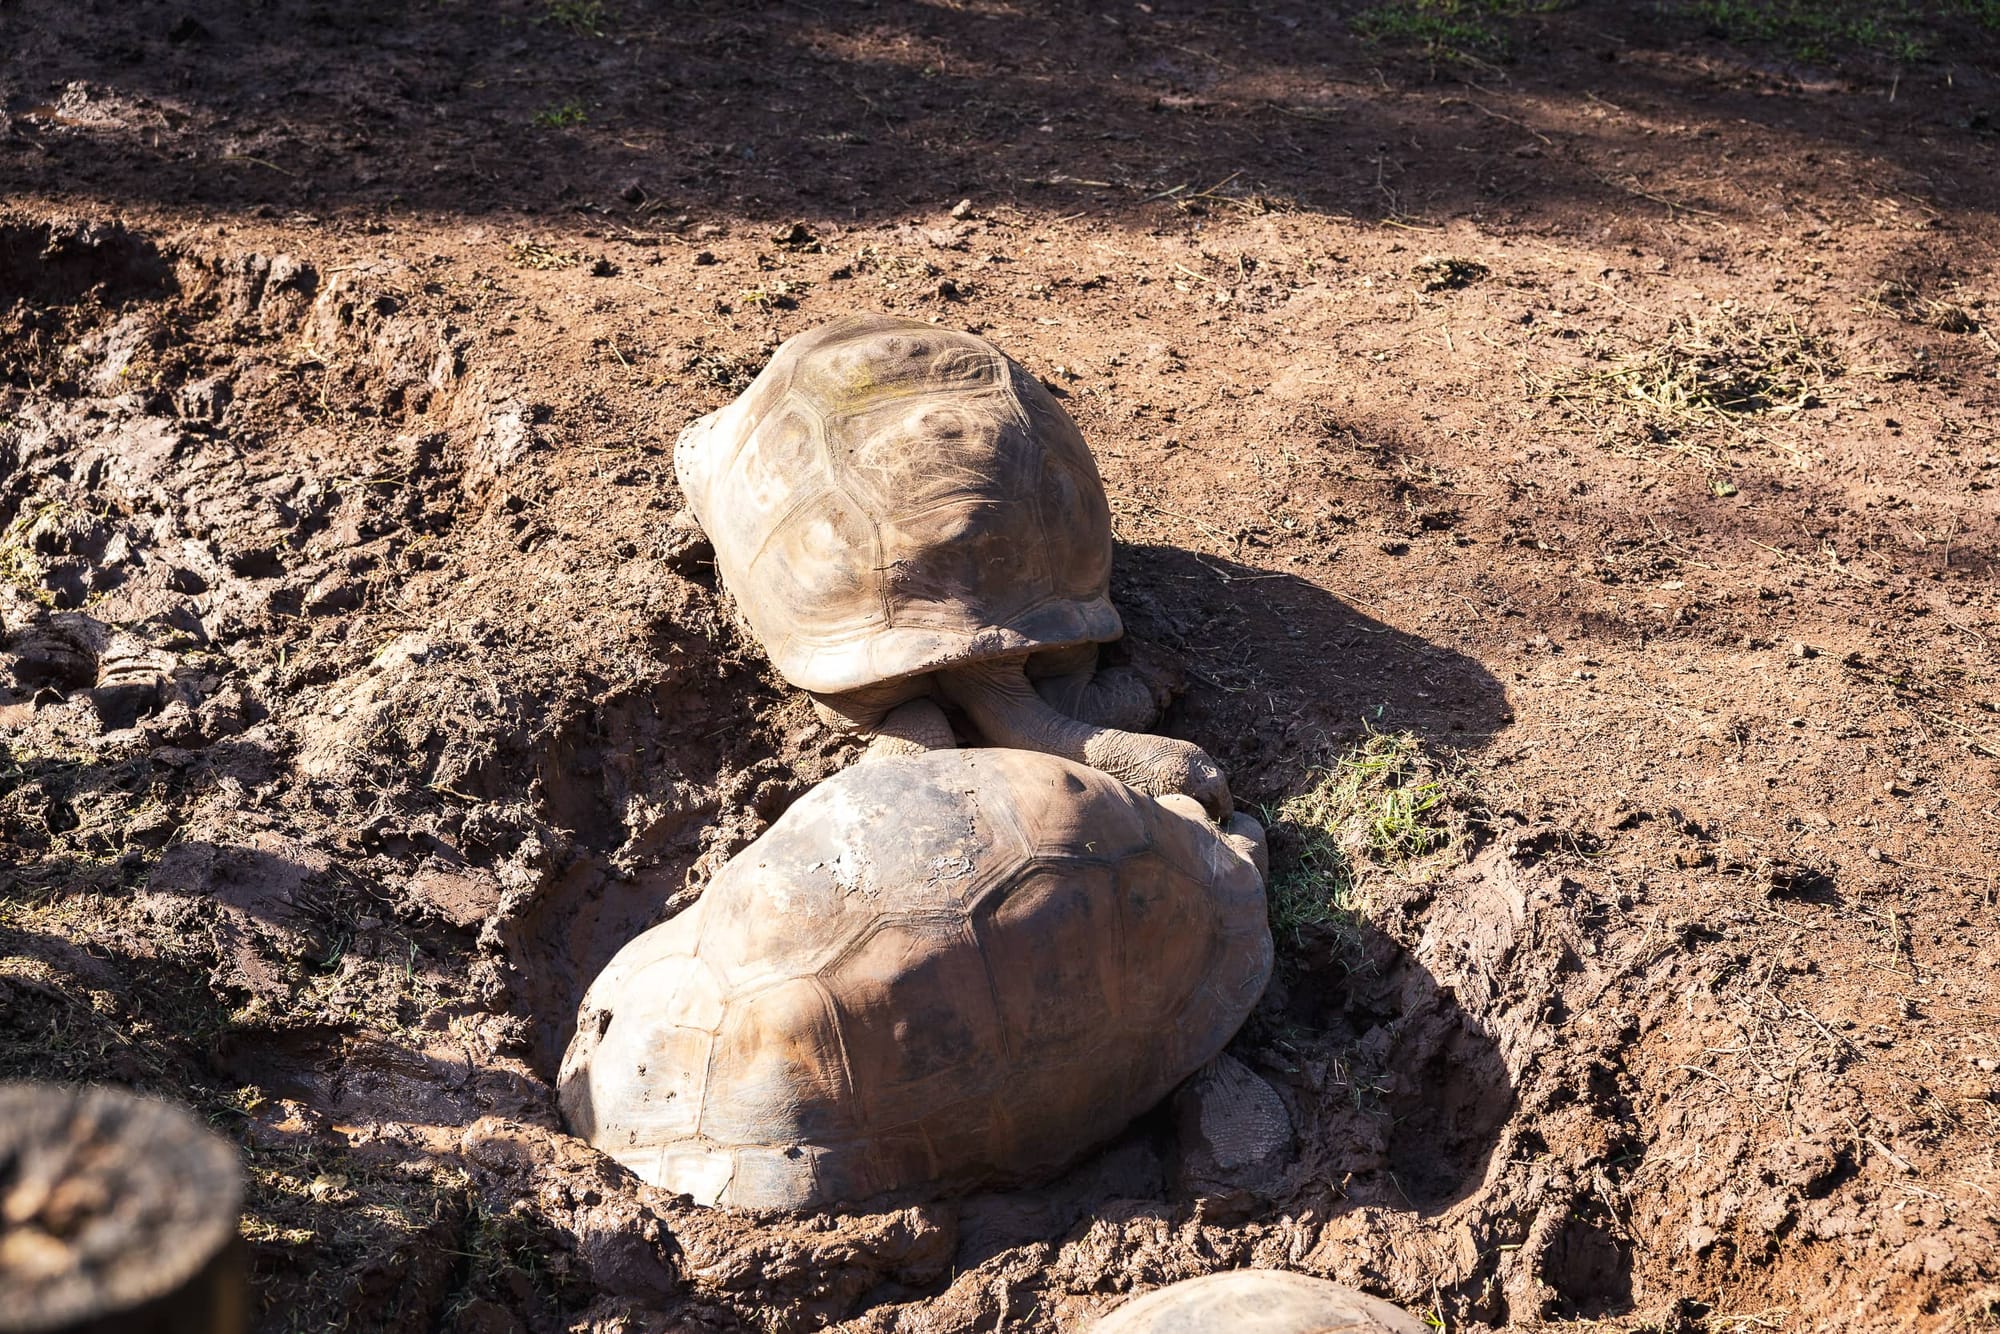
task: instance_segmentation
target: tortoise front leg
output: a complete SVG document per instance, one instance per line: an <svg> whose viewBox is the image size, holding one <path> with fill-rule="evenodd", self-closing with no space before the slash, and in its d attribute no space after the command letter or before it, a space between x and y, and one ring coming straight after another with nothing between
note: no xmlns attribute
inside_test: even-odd
<svg viewBox="0 0 2000 1334"><path fill-rule="evenodd" d="M1237 811L1221 823L1220 835L1231 848L1252 864L1261 879L1268 880L1269 874L1268 840L1264 827L1256 818L1243 811ZM1161 805L1198 820L1206 820L1206 812L1190 798L1178 793L1159 798Z"/></svg>
<svg viewBox="0 0 2000 1334"><path fill-rule="evenodd" d="M1038 695L1025 676L1023 656L962 665L939 672L938 681L944 696L965 711L991 744L1040 751L1087 764L1153 796L1181 793L1196 799L1219 821L1233 810L1227 783L1218 765L1198 746L1176 739L1095 726L1059 712Z"/></svg>

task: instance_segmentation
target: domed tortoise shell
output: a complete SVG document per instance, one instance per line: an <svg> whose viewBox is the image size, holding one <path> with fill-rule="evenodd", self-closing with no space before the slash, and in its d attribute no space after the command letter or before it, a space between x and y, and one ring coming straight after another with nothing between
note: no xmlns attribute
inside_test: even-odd
<svg viewBox="0 0 2000 1334"><path fill-rule="evenodd" d="M906 319L860 313L788 339L738 400L683 430L675 451L676 472L691 509L713 544L722 579L782 676L804 690L834 694L933 671L953 663L1117 639L1122 627L1107 594L1112 541L1108 506L1093 459L1073 421L1039 381L982 338Z"/></svg>
<svg viewBox="0 0 2000 1334"><path fill-rule="evenodd" d="M1223 1049L1264 991L1273 957L1260 874L1190 803L1161 803L1087 767L1041 753L982 747L870 760L820 783L719 871L694 908L632 940L590 985L560 1078L561 1103L572 1129L647 1180L710 1204L801 1209L920 1187L950 1189L1044 1175L1107 1139Z"/></svg>

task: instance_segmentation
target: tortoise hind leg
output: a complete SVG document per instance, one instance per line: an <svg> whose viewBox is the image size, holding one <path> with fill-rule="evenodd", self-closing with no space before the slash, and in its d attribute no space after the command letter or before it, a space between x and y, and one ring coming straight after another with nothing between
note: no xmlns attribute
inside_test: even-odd
<svg viewBox="0 0 2000 1334"><path fill-rule="evenodd" d="M1152 730L1181 685L1178 670L1156 649L1129 636L1113 645L1087 644L1030 657L1027 670L1038 694L1052 707L1075 718L1100 727L1137 732Z"/></svg>
<svg viewBox="0 0 2000 1334"><path fill-rule="evenodd" d="M1233 809L1226 780L1219 767L1200 747L1178 739L1095 726L1055 710L1036 692L1023 672L1024 657L963 664L938 674L944 697L964 710L987 740L994 745L1042 751L1094 767L1155 797L1180 792L1200 802L1217 819L1225 819Z"/></svg>
<svg viewBox="0 0 2000 1334"><path fill-rule="evenodd" d="M910 700L890 710L875 728L864 758L870 760L888 756L910 756L935 750L956 749L957 739L942 709L928 697Z"/></svg>
<svg viewBox="0 0 2000 1334"><path fill-rule="evenodd" d="M864 760L892 755L913 755L932 750L957 748L956 737L940 706L924 692L927 684L921 680L902 680L843 694L812 696L814 708L823 723L836 732L863 734L871 739Z"/></svg>
<svg viewBox="0 0 2000 1334"><path fill-rule="evenodd" d="M1157 724L1165 706L1149 680L1131 666L1117 665L1055 677L1045 677L1033 682L1036 691L1052 708L1089 724L1124 731L1145 731Z"/></svg>

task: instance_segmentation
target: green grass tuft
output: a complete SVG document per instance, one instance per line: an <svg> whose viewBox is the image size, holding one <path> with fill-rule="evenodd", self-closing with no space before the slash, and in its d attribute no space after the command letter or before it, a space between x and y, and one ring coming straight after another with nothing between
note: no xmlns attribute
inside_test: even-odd
<svg viewBox="0 0 2000 1334"><path fill-rule="evenodd" d="M1460 771L1431 757L1412 733L1369 730L1361 742L1327 768L1315 771L1310 786L1266 812L1276 851L1267 890L1273 932L1281 944L1296 946L1308 930L1324 927L1339 931L1357 916L1372 879L1385 874L1422 883L1458 863L1467 841L1471 788Z"/></svg>
<svg viewBox="0 0 2000 1334"><path fill-rule="evenodd" d="M1859 0L1696 0L1673 7L1702 20L1713 36L1731 44L1774 46L1793 59L1814 64L1830 64L1849 57L1868 56L1902 65L1936 57L1953 49L1949 24L1964 20L1986 29L2000 28L2000 0L1892 0L1888 3L1864 3Z"/></svg>
<svg viewBox="0 0 2000 1334"><path fill-rule="evenodd" d="M607 18L606 7L602 0L546 0L545 21L554 23L580 36L599 37L604 36L604 25Z"/></svg>
<svg viewBox="0 0 2000 1334"><path fill-rule="evenodd" d="M587 123L587 114L578 103L572 101L534 113L533 124L543 128L567 128Z"/></svg>
<svg viewBox="0 0 2000 1334"><path fill-rule="evenodd" d="M1506 57L1511 45L1501 21L1555 8L1554 0L1392 0L1359 13L1353 21L1354 30L1364 37L1388 44L1419 48L1430 59L1447 63L1482 64Z"/></svg>

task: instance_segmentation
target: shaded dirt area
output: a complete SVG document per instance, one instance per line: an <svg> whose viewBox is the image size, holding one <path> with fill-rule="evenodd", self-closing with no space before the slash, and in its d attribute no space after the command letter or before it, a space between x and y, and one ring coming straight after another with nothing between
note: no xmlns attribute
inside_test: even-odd
<svg viewBox="0 0 2000 1334"><path fill-rule="evenodd" d="M2000 19L1977 2L1889 7L1881 24L1804 22L1837 6L1011 4L263 3L12 0L0 27L0 1074L117 1081L186 1098L250 1152L249 1237L265 1330L1074 1329L1133 1289L1246 1263L1328 1275L1402 1302L1447 1329L1960 1330L2000 1322L2000 682L1996 682L2000 363ZM1275 809L1372 728L1414 733L1476 792L1463 864L1429 883L1382 878L1360 916L1284 935L1279 980L1231 1051L1278 1088L1298 1136L1282 1171L1224 1189L1203 1177L1170 1107L1047 1184L807 1219L706 1212L640 1185L559 1128L550 1081L584 983L625 937L691 903L716 866L855 752L774 676L672 519L674 433L742 388L784 336L861 307L914 314L988 335L1058 390L1098 454L1121 542L1113 587L1133 632L1186 678L1166 727L1209 748L1246 801Z"/></svg>

